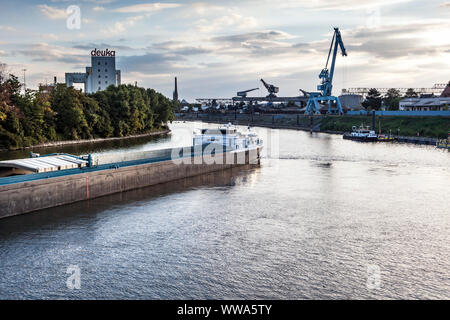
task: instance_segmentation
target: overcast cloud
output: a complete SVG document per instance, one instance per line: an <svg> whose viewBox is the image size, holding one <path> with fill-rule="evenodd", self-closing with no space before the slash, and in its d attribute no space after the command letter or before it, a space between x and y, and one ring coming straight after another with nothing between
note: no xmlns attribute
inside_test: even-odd
<svg viewBox="0 0 450 320"><path fill-rule="evenodd" d="M95 48L116 50L118 68L122 69L122 81L153 88L169 96L173 89L173 77L178 76L180 96L189 100L201 97L230 97L237 91L260 86L259 95L265 95L264 89L258 81L262 78L279 86L281 95L298 95L299 89L314 90L318 83L317 75L324 66L334 26L340 27L348 57L338 57L334 87L338 94L343 87L427 87L450 80L450 2L441 0L422 1L408 0L289 0L280 3L267 0L157 1L83 0L21 1L21 7L7 0L0 0L2 7L0 14L0 63L8 64L8 69L20 75L23 68L27 68L27 86L32 88L56 75L62 81L65 72L83 72L90 62L90 51ZM81 29L72 31L66 27L67 7L73 4L81 7Z"/></svg>

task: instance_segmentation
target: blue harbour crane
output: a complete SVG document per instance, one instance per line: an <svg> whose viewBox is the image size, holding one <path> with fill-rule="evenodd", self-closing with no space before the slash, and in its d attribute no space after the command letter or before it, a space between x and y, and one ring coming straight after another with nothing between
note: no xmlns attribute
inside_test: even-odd
<svg viewBox="0 0 450 320"><path fill-rule="evenodd" d="M337 113L342 114L343 112L341 103L338 97L332 95L332 84L334 73L336 58L338 51L338 47L339 47L343 56L348 56L340 33L339 28L334 28L334 35L330 47L326 64L319 75L319 79L321 79L321 83L316 88L321 92L307 92L308 99L305 114L320 114L319 102L328 103L328 113L333 114ZM328 69L328 65L332 50L333 52L330 69Z"/></svg>

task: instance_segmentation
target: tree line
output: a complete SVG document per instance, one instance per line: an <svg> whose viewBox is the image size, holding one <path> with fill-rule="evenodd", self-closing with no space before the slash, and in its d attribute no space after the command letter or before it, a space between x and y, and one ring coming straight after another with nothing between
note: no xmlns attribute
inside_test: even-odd
<svg viewBox="0 0 450 320"><path fill-rule="evenodd" d="M373 88L369 90L369 91L366 97L365 101L362 102L362 106L368 110L380 110L383 106L387 110L399 110L399 105L400 101L404 98L414 98L419 97L418 93L417 93L411 88L406 91L404 96L401 95L399 90L392 88L388 90L383 97L377 89Z"/></svg>
<svg viewBox="0 0 450 320"><path fill-rule="evenodd" d="M147 133L167 127L168 121L172 121L174 117L174 104L171 100L152 89L147 89L130 85L110 86L106 90L87 95L72 87L68 87L64 84L59 84L50 92L43 90L26 90L25 94L21 93L21 84L16 76L12 74L6 76L0 71L0 149L16 149L41 143L53 141L117 137L124 137L130 135Z"/></svg>

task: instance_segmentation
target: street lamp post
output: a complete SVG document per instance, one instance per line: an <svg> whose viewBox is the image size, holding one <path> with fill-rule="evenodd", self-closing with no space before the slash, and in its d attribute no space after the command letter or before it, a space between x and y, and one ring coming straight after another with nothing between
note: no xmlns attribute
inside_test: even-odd
<svg viewBox="0 0 450 320"><path fill-rule="evenodd" d="M26 94L26 73L27 69L22 69L22 70L24 74L24 84L23 82L24 90L24 94Z"/></svg>

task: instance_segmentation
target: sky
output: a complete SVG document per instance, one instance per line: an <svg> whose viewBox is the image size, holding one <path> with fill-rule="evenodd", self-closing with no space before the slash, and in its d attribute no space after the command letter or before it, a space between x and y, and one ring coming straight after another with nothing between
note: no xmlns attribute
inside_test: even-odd
<svg viewBox="0 0 450 320"><path fill-rule="evenodd" d="M367 87L430 87L437 83L447 83L450 79L450 0L294 0L276 1L270 0L152 1L88 0L35 0L13 1L0 0L0 62L5 64L8 71L23 77L22 69L26 69L27 88L36 89L39 83L52 82L54 75L63 83L65 72L83 72L90 63L90 52L93 48L116 50L116 67L122 71L122 83L131 83L152 88L171 98L174 87L174 76L178 77L179 97L193 102L195 98L219 98L232 97L238 91L259 87L252 95L263 96L268 94L260 82L261 78L280 87L279 96L299 96L299 88L313 92L319 83L318 75L325 64L334 28L339 26L348 57L337 56L334 84L334 94L339 94L342 88Z"/></svg>

